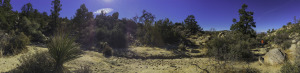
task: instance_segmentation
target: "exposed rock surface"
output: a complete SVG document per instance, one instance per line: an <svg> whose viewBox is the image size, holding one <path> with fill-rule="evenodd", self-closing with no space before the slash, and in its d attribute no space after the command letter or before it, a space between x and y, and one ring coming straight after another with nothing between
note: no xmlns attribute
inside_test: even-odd
<svg viewBox="0 0 300 73"><path fill-rule="evenodd" d="M275 65L283 63L285 59L285 57L284 53L282 53L277 47L276 49L272 49L267 53L266 54L263 58L264 60L262 61L266 64Z"/></svg>

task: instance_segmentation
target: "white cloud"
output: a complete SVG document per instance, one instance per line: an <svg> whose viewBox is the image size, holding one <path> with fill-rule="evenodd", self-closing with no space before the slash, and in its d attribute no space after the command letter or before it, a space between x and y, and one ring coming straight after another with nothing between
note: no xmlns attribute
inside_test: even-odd
<svg viewBox="0 0 300 73"><path fill-rule="evenodd" d="M107 14L108 13L112 12L114 10L111 8L101 8L103 9L99 9L93 13L96 14L101 14L102 11Z"/></svg>
<svg viewBox="0 0 300 73"><path fill-rule="evenodd" d="M105 2L109 2L107 3L114 1L112 0L103 0Z"/></svg>

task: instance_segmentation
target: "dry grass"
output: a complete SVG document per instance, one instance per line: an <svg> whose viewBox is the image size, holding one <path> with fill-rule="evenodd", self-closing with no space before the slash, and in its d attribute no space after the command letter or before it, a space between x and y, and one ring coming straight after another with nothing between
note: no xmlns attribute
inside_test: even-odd
<svg viewBox="0 0 300 73"><path fill-rule="evenodd" d="M21 64L19 60L20 59L25 55L31 55L36 53L39 52L47 51L47 48L37 47L31 46L27 46L28 50L29 51L25 51L19 54L15 55L2 57L2 59L0 56L0 73L5 72L7 72L16 68L21 65Z"/></svg>

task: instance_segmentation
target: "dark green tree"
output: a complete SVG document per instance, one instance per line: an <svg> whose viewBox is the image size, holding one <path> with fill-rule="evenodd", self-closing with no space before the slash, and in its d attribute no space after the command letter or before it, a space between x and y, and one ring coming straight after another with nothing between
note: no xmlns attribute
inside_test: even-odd
<svg viewBox="0 0 300 73"><path fill-rule="evenodd" d="M257 22L254 22L253 15L254 13L250 11L246 11L246 10L248 6L249 5L243 4L241 9L239 9L239 12L238 10L240 17L240 18L238 22L237 21L235 18L233 19L234 25L233 23L230 29L230 30L240 32L244 34L249 34L253 37L255 37L256 33L254 29L252 29L256 27L255 23Z"/></svg>
<svg viewBox="0 0 300 73"><path fill-rule="evenodd" d="M113 19L117 20L119 15L119 14L120 13L116 12L112 14Z"/></svg>
<svg viewBox="0 0 300 73"><path fill-rule="evenodd" d="M0 0L0 8L2 8L2 0Z"/></svg>
<svg viewBox="0 0 300 73"><path fill-rule="evenodd" d="M12 7L10 3L10 0L4 0L2 4L2 6L5 12L6 11L11 11Z"/></svg>
<svg viewBox="0 0 300 73"><path fill-rule="evenodd" d="M86 27L86 25L87 27L86 22L91 19L92 17L93 19L92 15L93 17L93 14L89 15L88 9L86 8L85 4L82 4L79 9L78 8L75 16L73 20L74 25L75 24L74 28L78 31L80 31Z"/></svg>
<svg viewBox="0 0 300 73"><path fill-rule="evenodd" d="M33 10L32 5L31 3L28 3L26 4L21 8L22 12L23 15L28 17L30 14L34 12L34 8Z"/></svg>
<svg viewBox="0 0 300 73"><path fill-rule="evenodd" d="M155 16L151 14L153 13L148 12L145 10L143 10L143 14L144 15L140 16L139 21L141 24L139 24L137 32L138 39L144 44L146 44L152 46L153 46L152 43L153 45L151 38L151 34L152 36L151 30L153 30L152 27L153 21L154 23Z"/></svg>
<svg viewBox="0 0 300 73"><path fill-rule="evenodd" d="M60 0L56 0L52 1L51 5L53 5L52 9L50 10L51 12L51 16L52 20L50 26L50 32L52 33L56 30L57 30L59 23L60 25L59 14L60 16L59 12L63 9L61 8L62 4L61 5Z"/></svg>
<svg viewBox="0 0 300 73"><path fill-rule="evenodd" d="M197 26L197 21L195 20L195 16L194 15L189 15L184 21L185 23L185 27L188 31L189 33L194 34L195 34L200 31L204 31L203 30L198 24Z"/></svg>

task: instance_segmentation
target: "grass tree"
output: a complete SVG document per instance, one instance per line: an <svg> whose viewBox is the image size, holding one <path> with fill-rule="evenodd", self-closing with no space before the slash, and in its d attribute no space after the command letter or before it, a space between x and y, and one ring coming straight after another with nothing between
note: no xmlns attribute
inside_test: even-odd
<svg viewBox="0 0 300 73"><path fill-rule="evenodd" d="M59 35L55 35L47 45L47 46L49 50L49 52L51 56L55 61L55 70L57 73L61 73L64 72L63 65L64 63L79 57L81 50L77 47L79 47L78 44L77 45L74 41L76 40L73 38L71 38L67 35L61 34L57 34Z"/></svg>

